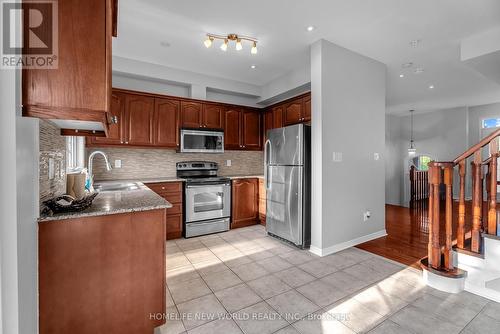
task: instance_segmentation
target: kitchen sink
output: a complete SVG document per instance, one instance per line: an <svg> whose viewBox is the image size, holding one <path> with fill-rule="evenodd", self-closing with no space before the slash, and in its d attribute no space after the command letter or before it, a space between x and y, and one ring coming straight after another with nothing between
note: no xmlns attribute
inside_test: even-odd
<svg viewBox="0 0 500 334"><path fill-rule="evenodd" d="M140 189L140 188L142 184L141 183L133 182L107 182L103 183L98 183L94 184L94 190L98 192L103 192L124 191L129 191L136 190Z"/></svg>

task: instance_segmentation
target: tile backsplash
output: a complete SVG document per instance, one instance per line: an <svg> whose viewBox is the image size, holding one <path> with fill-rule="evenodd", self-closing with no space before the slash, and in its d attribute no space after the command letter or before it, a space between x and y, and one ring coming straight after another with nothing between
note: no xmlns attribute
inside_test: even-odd
<svg viewBox="0 0 500 334"><path fill-rule="evenodd" d="M263 174L263 153L259 151L227 151L221 154L194 154L178 153L174 150L160 149L142 149L120 148L92 148L87 150L87 157L92 151L99 150L104 151L108 156L112 165L115 167L115 160L121 160L122 166L107 172L102 158L98 157L95 158L93 171L95 180L143 179L145 178L168 177L176 177L176 162L191 160L214 161L219 163L219 175L223 176L232 175L259 175ZM226 166L226 160L231 160L231 166Z"/></svg>
<svg viewBox="0 0 500 334"><path fill-rule="evenodd" d="M66 138L60 135L60 129L55 125L48 121L40 120L39 125L39 179L40 203L47 199L66 193ZM52 161L54 169L53 175L49 175L49 165Z"/></svg>

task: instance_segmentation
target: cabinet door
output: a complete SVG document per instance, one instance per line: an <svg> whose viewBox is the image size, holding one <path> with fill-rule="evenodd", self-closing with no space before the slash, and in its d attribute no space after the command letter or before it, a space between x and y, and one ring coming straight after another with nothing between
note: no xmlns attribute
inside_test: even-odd
<svg viewBox="0 0 500 334"><path fill-rule="evenodd" d="M202 104L199 102L195 102L181 101L181 122L183 128L198 128L202 127Z"/></svg>
<svg viewBox="0 0 500 334"><path fill-rule="evenodd" d="M224 113L224 106L217 104L204 104L203 109L203 127L211 129L223 129Z"/></svg>
<svg viewBox="0 0 500 334"><path fill-rule="evenodd" d="M272 110L273 124L272 128L279 128L283 127L283 106L281 105L282 106L273 107Z"/></svg>
<svg viewBox="0 0 500 334"><path fill-rule="evenodd" d="M155 98L155 102L154 125L155 129L154 138L154 142L155 146L170 147L176 148L179 144L179 128L180 106L180 102L176 100Z"/></svg>
<svg viewBox="0 0 500 334"><path fill-rule="evenodd" d="M305 123L311 121L311 97L310 95L306 97L304 97L303 119Z"/></svg>
<svg viewBox="0 0 500 334"><path fill-rule="evenodd" d="M126 96L126 104L125 108L126 116L126 129L125 144L141 146L148 146L153 144L153 129L154 107L154 98L150 97L130 94Z"/></svg>
<svg viewBox="0 0 500 334"><path fill-rule="evenodd" d="M225 111L225 118L224 122L225 124L225 128L224 132L225 132L224 138L225 144L225 149L232 150L237 150L242 149L241 138L240 134L241 130L241 110L236 108L230 108Z"/></svg>
<svg viewBox="0 0 500 334"><path fill-rule="evenodd" d="M264 144L267 139L267 131L273 128L273 115L272 110L269 110L265 112L263 118L264 123L263 128L263 142Z"/></svg>
<svg viewBox="0 0 500 334"><path fill-rule="evenodd" d="M233 181L232 192L233 213L232 228L234 228L251 225L257 223L258 219L258 179L241 179Z"/></svg>
<svg viewBox="0 0 500 334"><path fill-rule="evenodd" d="M302 122L303 114L302 107L303 109L303 102L301 98L292 101L286 104L285 103L284 112L284 121L285 125L297 124L298 123Z"/></svg>
<svg viewBox="0 0 500 334"><path fill-rule="evenodd" d="M244 111L242 114L242 144L244 149L249 150L261 150L261 116L260 112L256 111Z"/></svg>
<svg viewBox="0 0 500 334"><path fill-rule="evenodd" d="M125 104L125 97L123 93L114 92L111 96L111 102L110 117L117 117L118 123L109 124L108 137L90 137L90 144L95 146L102 145L116 145L123 144L123 129L125 122L125 114L124 110Z"/></svg>

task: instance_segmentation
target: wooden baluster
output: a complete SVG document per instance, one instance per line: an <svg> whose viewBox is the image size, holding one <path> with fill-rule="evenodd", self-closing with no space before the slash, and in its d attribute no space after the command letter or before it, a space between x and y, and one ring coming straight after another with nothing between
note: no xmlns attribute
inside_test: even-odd
<svg viewBox="0 0 500 334"><path fill-rule="evenodd" d="M415 199L415 168L416 167L412 166L410 168L410 208L413 208Z"/></svg>
<svg viewBox="0 0 500 334"><path fill-rule="evenodd" d="M466 164L464 159L459 164L460 187L459 194L458 222L457 233L457 248L463 249L465 245L465 190Z"/></svg>
<svg viewBox="0 0 500 334"><path fill-rule="evenodd" d="M445 236L444 259L444 266L446 270L453 270L454 268L452 260L452 205L453 197L452 193L453 175L453 165L449 163L444 169L444 183L446 187L445 208Z"/></svg>
<svg viewBox="0 0 500 334"><path fill-rule="evenodd" d="M498 137L490 142L490 150L491 160L489 164L489 172L490 178L489 183L487 186L489 190L488 219L488 234L493 235L497 235L497 214L496 210L497 194L497 162L499 146Z"/></svg>
<svg viewBox="0 0 500 334"><path fill-rule="evenodd" d="M429 171L430 196L429 199L429 226L430 224L429 233L428 260L430 265L434 268L439 270L441 266L441 261L440 238L439 234L440 228L439 214L440 206L440 199L439 190L441 175L441 168L435 165L431 161Z"/></svg>
<svg viewBox="0 0 500 334"><path fill-rule="evenodd" d="M479 253L480 249L480 240L482 213L482 185L481 150L474 152L474 160L472 163L472 179L473 183L472 204L472 220L471 243L471 251Z"/></svg>

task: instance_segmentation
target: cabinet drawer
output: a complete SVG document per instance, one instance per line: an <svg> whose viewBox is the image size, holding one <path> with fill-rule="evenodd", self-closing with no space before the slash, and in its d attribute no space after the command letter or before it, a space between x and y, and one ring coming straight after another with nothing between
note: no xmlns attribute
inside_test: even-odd
<svg viewBox="0 0 500 334"><path fill-rule="evenodd" d="M182 214L182 203L175 203L175 204L171 202L173 205L173 207L168 209L167 210L167 216L176 215ZM167 220L169 219L168 217Z"/></svg>
<svg viewBox="0 0 500 334"><path fill-rule="evenodd" d="M158 193L181 192L182 190L182 182L166 182L162 183L152 183L146 184L149 188Z"/></svg>
<svg viewBox="0 0 500 334"><path fill-rule="evenodd" d="M172 204L178 204L178 203L182 204L182 194L180 193L159 193L159 195L166 199L166 200ZM170 210L169 208L168 210Z"/></svg>

